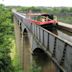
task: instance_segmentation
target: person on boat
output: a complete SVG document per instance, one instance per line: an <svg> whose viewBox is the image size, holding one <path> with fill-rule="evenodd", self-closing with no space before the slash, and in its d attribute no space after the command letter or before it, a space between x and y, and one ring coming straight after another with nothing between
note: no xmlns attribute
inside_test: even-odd
<svg viewBox="0 0 72 72"><path fill-rule="evenodd" d="M42 16L40 19L41 22L45 22L45 16Z"/></svg>
<svg viewBox="0 0 72 72"><path fill-rule="evenodd" d="M49 21L49 17L47 16L45 16L45 21Z"/></svg>

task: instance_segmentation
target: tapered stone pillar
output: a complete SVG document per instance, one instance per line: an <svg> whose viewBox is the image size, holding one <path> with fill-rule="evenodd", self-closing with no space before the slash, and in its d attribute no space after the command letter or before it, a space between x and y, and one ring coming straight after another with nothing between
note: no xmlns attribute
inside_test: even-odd
<svg viewBox="0 0 72 72"><path fill-rule="evenodd" d="M30 42L33 41L30 39L32 39L29 35L29 38L27 33L24 33L23 38L23 58L24 62L23 60L24 68L24 72L30 72L31 66L31 61L32 59L31 54L31 48L32 46Z"/></svg>
<svg viewBox="0 0 72 72"><path fill-rule="evenodd" d="M14 27L15 33L16 45L16 49L18 58L21 65L22 65L22 63L21 58L22 60L21 55L21 37L20 33L21 35L20 31L20 27L15 17L13 18L14 20Z"/></svg>

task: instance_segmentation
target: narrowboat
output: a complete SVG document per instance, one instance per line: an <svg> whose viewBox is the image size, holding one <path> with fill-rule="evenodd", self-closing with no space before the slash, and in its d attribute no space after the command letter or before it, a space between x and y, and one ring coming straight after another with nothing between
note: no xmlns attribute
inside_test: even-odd
<svg viewBox="0 0 72 72"><path fill-rule="evenodd" d="M39 25L46 29L51 31L55 29L56 28L58 24L57 20L55 20L53 15L51 14L43 14L39 15L32 17L32 22L37 24L38 25Z"/></svg>

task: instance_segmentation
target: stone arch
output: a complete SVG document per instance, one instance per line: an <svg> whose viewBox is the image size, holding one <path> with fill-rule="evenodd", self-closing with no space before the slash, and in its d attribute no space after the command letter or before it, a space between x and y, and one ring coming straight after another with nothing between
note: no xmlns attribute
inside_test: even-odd
<svg viewBox="0 0 72 72"><path fill-rule="evenodd" d="M28 33L27 29L25 28L23 32L24 33Z"/></svg>
<svg viewBox="0 0 72 72"><path fill-rule="evenodd" d="M33 55L32 53L33 57L38 65L43 66L49 63L47 62L50 62L50 59L48 55L43 49L39 48L35 48L33 51Z"/></svg>
<svg viewBox="0 0 72 72"><path fill-rule="evenodd" d="M22 23L20 21L20 30L22 33L22 25L21 27Z"/></svg>
<svg viewBox="0 0 72 72"><path fill-rule="evenodd" d="M18 26L19 24L19 20L17 20Z"/></svg>
<svg viewBox="0 0 72 72"><path fill-rule="evenodd" d="M40 67L41 67L43 72L56 72L57 70L56 71L57 68L55 64L53 63L51 59L48 55L44 50L40 48L36 48L33 52L33 59L34 59L36 64Z"/></svg>
<svg viewBox="0 0 72 72"><path fill-rule="evenodd" d="M23 23L19 22L19 26L20 32L20 37L22 37L22 24Z"/></svg>
<svg viewBox="0 0 72 72"><path fill-rule="evenodd" d="M39 48L35 48L33 51L34 54L35 52L38 53L45 53L45 51L43 49Z"/></svg>
<svg viewBox="0 0 72 72"><path fill-rule="evenodd" d="M23 37L25 34L28 38L28 32L26 28L24 28L23 33Z"/></svg>

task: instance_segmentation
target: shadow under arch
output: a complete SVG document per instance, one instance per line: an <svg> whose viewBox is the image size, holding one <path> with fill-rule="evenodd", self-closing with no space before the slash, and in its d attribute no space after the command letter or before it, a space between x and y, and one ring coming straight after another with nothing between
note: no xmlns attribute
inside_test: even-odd
<svg viewBox="0 0 72 72"><path fill-rule="evenodd" d="M20 30L22 33L22 28L21 23L20 21Z"/></svg>
<svg viewBox="0 0 72 72"><path fill-rule="evenodd" d="M28 32L26 28L24 28L23 32L23 36L29 37L28 36Z"/></svg>
<svg viewBox="0 0 72 72"><path fill-rule="evenodd" d="M17 20L17 24L19 25L19 20Z"/></svg>
<svg viewBox="0 0 72 72"><path fill-rule="evenodd" d="M33 58L38 66L42 66L42 67L49 63L50 63L50 59L48 55L45 51L40 48L36 48L33 52L32 56L33 54Z"/></svg>
<svg viewBox="0 0 72 72"><path fill-rule="evenodd" d="M30 45L30 41L28 36L28 32L26 28L23 30L23 41L26 41L24 42L28 44L25 44L29 46Z"/></svg>
<svg viewBox="0 0 72 72"><path fill-rule="evenodd" d="M21 27L22 23L20 21L19 25L20 31L20 37L22 37L22 25Z"/></svg>
<svg viewBox="0 0 72 72"><path fill-rule="evenodd" d="M24 33L28 33L27 29L25 28L23 32Z"/></svg>

